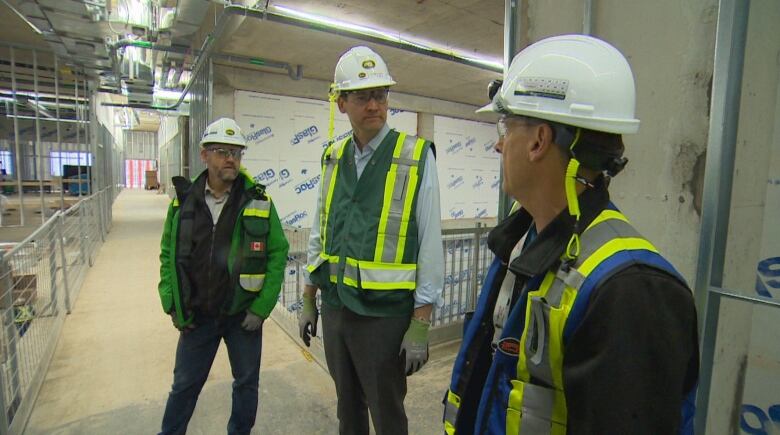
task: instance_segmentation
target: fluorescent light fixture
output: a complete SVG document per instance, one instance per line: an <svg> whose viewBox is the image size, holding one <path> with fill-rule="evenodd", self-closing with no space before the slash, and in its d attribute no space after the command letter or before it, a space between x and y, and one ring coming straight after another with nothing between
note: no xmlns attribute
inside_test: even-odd
<svg viewBox="0 0 780 435"><path fill-rule="evenodd" d="M414 46L423 51L433 52L467 60L488 67L502 69L504 66L502 60L497 60L472 56L460 50L452 49L433 43L417 39L401 37L398 32L375 29L330 18L299 11L282 6L277 5L273 5L273 9L278 11L286 15L301 19L317 25L329 27L338 30L347 30L391 42L405 44Z"/></svg>

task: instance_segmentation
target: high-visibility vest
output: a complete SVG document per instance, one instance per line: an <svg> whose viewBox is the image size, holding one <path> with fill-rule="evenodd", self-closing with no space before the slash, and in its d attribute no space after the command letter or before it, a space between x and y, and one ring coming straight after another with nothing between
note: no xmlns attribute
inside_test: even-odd
<svg viewBox="0 0 780 435"><path fill-rule="evenodd" d="M417 261L417 239L416 202L430 141L391 130L375 151L358 181L354 161L354 145L349 138L329 146L323 155L322 162L320 232L322 251L316 262L307 266L312 273L321 266L327 267L329 280L332 285L354 289L383 292L403 291L410 294L416 287Z"/></svg>
<svg viewBox="0 0 780 435"><path fill-rule="evenodd" d="M632 227L625 216L615 209L604 209L581 235L581 252L574 264L562 264L559 268L544 275L537 289L526 294L524 323L517 350L516 378L511 380L512 387L505 405L506 413L505 428L492 428L497 432L516 435L566 435L567 413L565 395L563 387L563 367L564 345L580 323L586 311L591 294L598 284L633 264L645 264L662 270L684 281L676 270L658 252L656 248ZM469 326L464 336L464 344L455 365L451 386L445 398L444 431L449 435L455 434L457 428L467 429L474 421L458 422L465 383L463 377L470 374L467 358L474 359L467 351L471 344L467 342L478 336L478 324ZM692 402L686 401L683 405L683 434L690 426L693 413ZM499 263L495 262L487 274L486 285L499 286L501 278L497 279ZM490 313L480 313L482 318Z"/></svg>

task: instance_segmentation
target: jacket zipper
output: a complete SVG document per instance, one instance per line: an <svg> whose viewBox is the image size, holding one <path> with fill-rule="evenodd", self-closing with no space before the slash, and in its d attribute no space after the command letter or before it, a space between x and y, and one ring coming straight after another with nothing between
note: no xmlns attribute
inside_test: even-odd
<svg viewBox="0 0 780 435"><path fill-rule="evenodd" d="M213 260L214 247L216 227L216 224L212 223L211 238L209 258L209 270L208 274L209 278L209 282L211 282L212 276L212 271L214 267Z"/></svg>

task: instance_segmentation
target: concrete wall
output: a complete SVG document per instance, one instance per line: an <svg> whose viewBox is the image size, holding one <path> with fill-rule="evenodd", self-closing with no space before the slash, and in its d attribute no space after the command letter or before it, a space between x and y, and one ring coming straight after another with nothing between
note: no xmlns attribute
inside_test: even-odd
<svg viewBox="0 0 780 435"><path fill-rule="evenodd" d="M755 297L756 269L764 239L765 217L771 219L772 214L766 212L767 179L772 171L772 155L780 146L777 120L780 115L778 92L778 80L780 76L780 38L776 37L774 30L780 19L780 3L773 1L751 1L740 109L740 114L726 260L724 268L724 288ZM780 376L776 359L755 357L762 347L777 348L777 330L756 325L754 315L761 311L745 303L728 302L721 308L710 411L708 418L708 429L712 428L714 433L730 433L738 427L740 410L742 403L761 404L760 396L774 396L770 405L778 403L776 390ZM746 385L741 374L764 367L765 380ZM774 325L780 318L780 310L774 309Z"/></svg>

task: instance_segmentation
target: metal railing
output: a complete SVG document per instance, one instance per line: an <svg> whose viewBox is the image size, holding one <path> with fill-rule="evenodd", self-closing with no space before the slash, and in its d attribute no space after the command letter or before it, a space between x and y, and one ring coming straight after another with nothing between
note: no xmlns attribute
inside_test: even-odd
<svg viewBox="0 0 780 435"><path fill-rule="evenodd" d="M82 200L65 211L58 211L25 240L17 244L6 244L6 250L0 256L0 434L17 434L23 431L50 362L60 334L65 315L70 313L88 269L110 228L111 218L110 209L117 191L111 186Z"/></svg>
<svg viewBox="0 0 780 435"><path fill-rule="evenodd" d="M474 310L485 275L493 259L493 255L487 247L487 233L493 228L479 225L473 228L459 229L447 229L442 231L442 246L445 256L445 276L442 296L443 304L433 310L431 340L432 344L458 337L465 313ZM302 304L302 295L304 284L303 273L306 263L306 253L310 229L285 227L285 234L290 245L283 287L273 314L275 320L293 337L298 337L297 321ZM322 349L321 330L313 341L313 353L320 353ZM439 333L449 328L455 332Z"/></svg>

